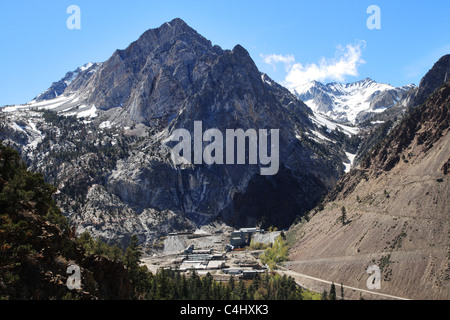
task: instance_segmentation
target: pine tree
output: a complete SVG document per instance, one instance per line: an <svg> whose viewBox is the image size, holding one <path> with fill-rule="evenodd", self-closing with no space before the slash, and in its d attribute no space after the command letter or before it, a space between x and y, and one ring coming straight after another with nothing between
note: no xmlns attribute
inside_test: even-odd
<svg viewBox="0 0 450 320"><path fill-rule="evenodd" d="M345 206L342 206L341 211L341 215L342 225L344 226L346 222L347 218L346 217L346 210Z"/></svg>
<svg viewBox="0 0 450 320"><path fill-rule="evenodd" d="M211 293L213 281L213 279L210 273L208 272L206 276L202 278L202 300L207 300L211 299Z"/></svg>
<svg viewBox="0 0 450 320"><path fill-rule="evenodd" d="M235 294L235 281L234 276L231 276L228 282L228 286L227 287L229 288L230 294L230 299L232 300L236 299Z"/></svg>
<svg viewBox="0 0 450 320"><path fill-rule="evenodd" d="M334 282L331 285L329 296L329 299L332 300L336 300L336 290Z"/></svg>
<svg viewBox="0 0 450 320"><path fill-rule="evenodd" d="M188 283L188 287L190 292L189 296L189 300L200 300L201 298L202 292L202 283L200 278L196 272L192 270Z"/></svg>
<svg viewBox="0 0 450 320"><path fill-rule="evenodd" d="M183 274L181 281L181 288L180 292L182 300L183 299L188 299L189 293L189 291L187 281L185 276Z"/></svg>
<svg viewBox="0 0 450 320"><path fill-rule="evenodd" d="M241 279L240 278L239 283L237 289L237 298L240 300L247 300L247 289L246 289L244 281Z"/></svg>
<svg viewBox="0 0 450 320"><path fill-rule="evenodd" d="M221 300L222 298L221 290L222 286L221 283L217 282L214 281L212 285L212 300Z"/></svg>
<svg viewBox="0 0 450 320"><path fill-rule="evenodd" d="M131 270L136 270L139 265L140 259L142 255L141 247L140 247L138 243L138 239L136 235L133 235L130 240L130 244L126 250L124 260L125 265Z"/></svg>
<svg viewBox="0 0 450 320"><path fill-rule="evenodd" d="M130 280L133 285L133 295L135 299L139 298L143 294L150 289L150 285L148 281L148 269L144 266L142 267L139 265L142 254L142 250L138 243L138 239L136 235L133 235L130 240L130 244L126 250L124 257L124 263L128 270Z"/></svg>

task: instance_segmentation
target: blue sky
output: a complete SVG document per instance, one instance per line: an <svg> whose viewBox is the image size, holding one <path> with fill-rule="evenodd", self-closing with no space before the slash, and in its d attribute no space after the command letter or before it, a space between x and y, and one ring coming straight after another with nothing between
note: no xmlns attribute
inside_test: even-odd
<svg viewBox="0 0 450 320"><path fill-rule="evenodd" d="M159 27L163 23L177 17L181 18L209 40L225 49L231 49L238 43L247 49L261 71L266 73L275 80L291 88L313 78L323 82L350 82L369 77L376 81L398 86L414 83L418 84L421 78L442 55L450 53L450 0L417 1L353 0L303 1L229 0L225 1L207 0L174 1L132 0L127 1L79 0L50 0L42 1L20 0L1 0L0 8L0 105L27 103L68 72L88 62L102 62L108 59L115 50L125 48L147 29ZM66 12L69 5L77 5L81 10L81 30L69 30L65 23L70 15ZM371 4L380 7L380 29L370 30L365 23L371 15L366 11Z"/></svg>

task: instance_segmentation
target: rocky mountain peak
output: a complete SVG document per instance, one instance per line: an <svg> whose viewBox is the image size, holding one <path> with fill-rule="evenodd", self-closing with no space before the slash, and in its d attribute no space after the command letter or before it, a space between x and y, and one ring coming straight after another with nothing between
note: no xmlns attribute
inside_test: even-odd
<svg viewBox="0 0 450 320"><path fill-rule="evenodd" d="M58 97L63 94L68 86L72 84L76 79L81 78L85 78L97 70L100 65L99 63L86 63L86 64L72 71L66 73L66 74L62 79L58 81L53 83L50 88L35 97L33 101L38 102L54 99Z"/></svg>
<svg viewBox="0 0 450 320"><path fill-rule="evenodd" d="M141 47L151 49L152 46L156 46L173 45L177 41L197 41L207 46L211 46L211 42L199 34L195 30L185 23L182 19L177 18L169 22L163 23L160 27L148 30L141 35L138 40L132 43L126 50L130 49L137 45Z"/></svg>
<svg viewBox="0 0 450 320"><path fill-rule="evenodd" d="M344 172L347 157L341 142L347 139L346 134L328 129L329 122L314 118L310 109L287 90L260 72L246 49L237 44L232 50L224 50L208 41L178 18L157 28L148 30L124 50L118 50L87 77L77 77L64 91L65 97L38 105L44 109L49 109L59 113L40 113L31 108L37 104L10 107L10 124L4 134L16 145L33 169L45 173L46 178L59 187L58 203L80 233L87 230L97 237L126 245L132 233L139 235L140 241L150 244L156 238L173 231L191 229L219 219L227 224L240 227L257 225L286 227L296 218L315 205ZM261 176L262 163L231 164L193 164L179 166L172 161L170 147L164 143L176 129L187 129L192 135L195 123L201 121L203 130L216 129L224 133L228 130L279 130L279 154L278 171L272 176ZM65 115L77 115L68 119Z"/></svg>
<svg viewBox="0 0 450 320"><path fill-rule="evenodd" d="M419 86L423 88L429 87L434 88L438 86L445 81L446 77L450 77L450 53L441 57L433 66L430 70L421 80Z"/></svg>
<svg viewBox="0 0 450 320"><path fill-rule="evenodd" d="M419 86L419 90L413 100L412 105L418 105L424 102L427 97L431 94L444 82L448 81L450 78L450 53L441 57L433 66L429 71L421 80Z"/></svg>

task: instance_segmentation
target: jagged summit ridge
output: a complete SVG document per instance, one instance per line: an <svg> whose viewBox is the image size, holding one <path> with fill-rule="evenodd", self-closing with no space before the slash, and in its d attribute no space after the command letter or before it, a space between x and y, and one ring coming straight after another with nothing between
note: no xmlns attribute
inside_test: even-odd
<svg viewBox="0 0 450 320"><path fill-rule="evenodd" d="M100 65L99 63L94 63L90 62L78 68L73 71L68 72L62 79L57 82L54 82L51 87L34 98L32 102L39 102L53 99L57 98L64 93L67 87L76 79L80 76L83 77L87 76L95 72Z"/></svg>
<svg viewBox="0 0 450 320"><path fill-rule="evenodd" d="M315 81L306 84L301 88L295 90L296 95L315 111L319 112L327 116L336 121L343 122L349 122L353 124L357 124L365 119L372 114L383 112L402 100L407 92L415 88L415 86L411 85L395 88L390 85L377 82L369 78L364 79L356 82L344 84L333 82L325 85L319 82Z"/></svg>

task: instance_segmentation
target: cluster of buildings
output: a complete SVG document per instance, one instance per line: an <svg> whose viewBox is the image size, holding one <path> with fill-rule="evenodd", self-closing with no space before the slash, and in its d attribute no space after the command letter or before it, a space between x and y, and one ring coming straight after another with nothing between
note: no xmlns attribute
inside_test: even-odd
<svg viewBox="0 0 450 320"><path fill-rule="evenodd" d="M185 249L181 255L179 260L174 262L179 264L177 270L181 271L196 270L216 270L220 269L225 268L226 256L226 252L214 252L213 249L203 250L195 250L193 244L189 248Z"/></svg>
<svg viewBox="0 0 450 320"><path fill-rule="evenodd" d="M252 278L258 273L262 273L266 272L266 268L262 267L256 262L244 264L242 263L237 263L231 268L225 263L230 259L226 256L228 252L244 247L250 244L252 234L265 231L255 228L244 228L232 232L229 243L225 247L225 252L214 251L213 249L200 250L196 250L193 245L190 246L183 251L173 263L177 265L176 270L183 272L193 270L197 271L208 270L221 270L224 274L246 278Z"/></svg>
<svg viewBox="0 0 450 320"><path fill-rule="evenodd" d="M255 233L264 233L264 230L255 228L242 228L233 232L232 231L229 245L226 246L226 251L228 251L232 250L236 248L240 248L250 244L251 236Z"/></svg>

